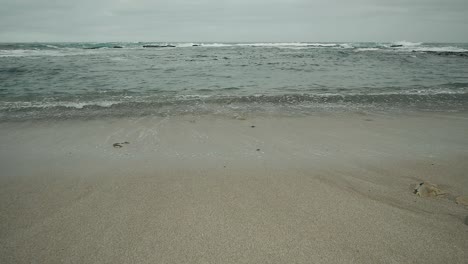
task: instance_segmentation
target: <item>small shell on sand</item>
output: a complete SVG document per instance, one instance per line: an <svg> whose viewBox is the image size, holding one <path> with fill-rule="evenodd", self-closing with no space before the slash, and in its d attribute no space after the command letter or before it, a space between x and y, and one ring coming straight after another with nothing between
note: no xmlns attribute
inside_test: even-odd
<svg viewBox="0 0 468 264"><path fill-rule="evenodd" d="M456 203L459 204L466 206L468 206L468 197L466 196L458 196L456 199Z"/></svg>
<svg viewBox="0 0 468 264"><path fill-rule="evenodd" d="M419 184L418 184L414 190L414 194L416 194L421 197L435 197L440 195L444 195L445 193L437 187L437 185L427 182L423 182Z"/></svg>

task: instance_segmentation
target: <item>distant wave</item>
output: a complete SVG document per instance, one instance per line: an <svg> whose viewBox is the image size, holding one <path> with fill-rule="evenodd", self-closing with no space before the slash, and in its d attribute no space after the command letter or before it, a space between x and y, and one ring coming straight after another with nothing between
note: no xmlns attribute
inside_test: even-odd
<svg viewBox="0 0 468 264"><path fill-rule="evenodd" d="M403 40L404 41L398 41L391 43L393 45L400 46L400 45L404 47L412 47L419 46L423 44L422 42L411 42Z"/></svg>
<svg viewBox="0 0 468 264"><path fill-rule="evenodd" d="M401 53L416 52L427 53L431 53L439 55L449 55L457 53L468 53L468 49L458 47L450 46L442 46L438 47L430 46L420 46L414 45L416 46L411 46L393 47L389 46L383 47L371 47L357 48L354 50L358 52L375 51L396 52Z"/></svg>
<svg viewBox="0 0 468 264"><path fill-rule="evenodd" d="M205 47L231 47L235 45L236 44L220 43L203 43L199 44L200 46Z"/></svg>
<svg viewBox="0 0 468 264"><path fill-rule="evenodd" d="M468 52L468 49L466 49L455 47L450 46L447 46L443 47L421 47L413 48L412 51L427 52Z"/></svg>
<svg viewBox="0 0 468 264"><path fill-rule="evenodd" d="M28 57L51 56L63 56L90 55L98 53L107 53L126 52L126 50L143 50L145 45L154 45L157 49L158 47L189 48L266 48L293 49L318 49L345 50L363 52L370 51L403 52L442 52L437 55L450 55L442 53L457 52L468 52L468 44L460 44L462 46L402 41L397 41L390 43L332 43L310 42L254 43L198 43L194 42L182 43L162 43L158 42L150 43L69 43L24 43L10 44L0 43L0 57Z"/></svg>
<svg viewBox="0 0 468 264"><path fill-rule="evenodd" d="M0 57L35 57L50 56L59 57L68 56L85 55L90 54L98 52L94 50L87 50L72 48L57 48L53 50L47 49L39 49L35 50L27 49L2 50L0 50Z"/></svg>
<svg viewBox="0 0 468 264"><path fill-rule="evenodd" d="M339 46L339 44L331 43L310 43L295 42L291 43L245 43L235 44L238 46L251 46L256 47L254 46L263 47L285 47L289 46L300 47L334 47Z"/></svg>
<svg viewBox="0 0 468 264"><path fill-rule="evenodd" d="M357 48L356 51L376 51L381 50L380 48Z"/></svg>

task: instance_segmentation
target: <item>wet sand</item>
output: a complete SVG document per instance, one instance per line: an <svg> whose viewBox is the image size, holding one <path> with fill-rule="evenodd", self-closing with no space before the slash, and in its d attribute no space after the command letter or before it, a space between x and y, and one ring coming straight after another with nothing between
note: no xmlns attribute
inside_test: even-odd
<svg viewBox="0 0 468 264"><path fill-rule="evenodd" d="M154 117L77 121L0 123L0 263L465 263L468 244L468 207L459 202L468 195L468 113L407 113L403 114L325 113L303 117L246 116L239 118L204 116ZM434 197L420 197L412 192L421 181L436 184L445 194Z"/></svg>

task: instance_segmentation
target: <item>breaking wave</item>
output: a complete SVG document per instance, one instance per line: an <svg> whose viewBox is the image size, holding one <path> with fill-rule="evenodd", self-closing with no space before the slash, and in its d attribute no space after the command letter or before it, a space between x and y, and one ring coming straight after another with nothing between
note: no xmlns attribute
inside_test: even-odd
<svg viewBox="0 0 468 264"><path fill-rule="evenodd" d="M436 93L416 92L410 93L364 94L351 94L347 95L337 94L324 94L320 95L308 94L258 95L240 96L208 96L196 95L178 96L168 100L149 100L142 98L135 100L107 101L109 100L95 101L73 102L60 101L56 102L0 102L0 113L7 113L11 117L22 113L32 115L40 112L44 115L50 114L54 115L61 114L70 117L82 111L87 112L91 111L97 116L101 110L111 116L113 111L119 115L124 114L128 116L137 115L144 113L179 113L182 108L185 113L189 108L192 114L196 114L223 109L243 109L243 111L262 111L273 106L277 108L286 107L297 109L326 109L331 106L351 106L355 108L366 107L388 108L405 106L424 107L435 110L448 104L457 109L467 108L468 93L462 92Z"/></svg>

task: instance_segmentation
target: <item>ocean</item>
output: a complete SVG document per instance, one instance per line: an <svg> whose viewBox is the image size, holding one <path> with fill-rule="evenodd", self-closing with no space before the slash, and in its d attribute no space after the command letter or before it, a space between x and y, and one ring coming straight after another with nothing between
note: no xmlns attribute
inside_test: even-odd
<svg viewBox="0 0 468 264"><path fill-rule="evenodd" d="M319 111L395 111L406 110L429 111L465 111L468 107L468 44L413 43L402 41L391 43L141 43L0 43L0 121L43 119L61 119L111 117L135 117L149 115L214 114L240 116L252 113L305 115Z"/></svg>

